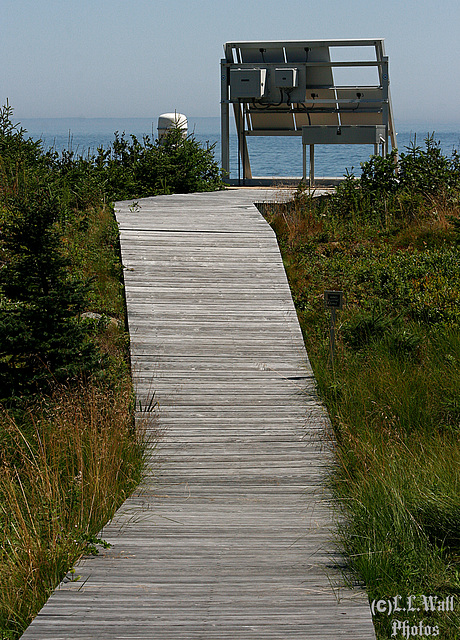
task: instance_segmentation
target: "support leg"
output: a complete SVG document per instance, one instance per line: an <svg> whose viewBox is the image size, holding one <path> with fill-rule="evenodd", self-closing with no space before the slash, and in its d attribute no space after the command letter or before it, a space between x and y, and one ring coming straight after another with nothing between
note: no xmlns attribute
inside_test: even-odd
<svg viewBox="0 0 460 640"><path fill-rule="evenodd" d="M315 180L314 171L314 146L312 143L310 146L310 157L309 178L309 186L312 187L314 186L314 178Z"/></svg>

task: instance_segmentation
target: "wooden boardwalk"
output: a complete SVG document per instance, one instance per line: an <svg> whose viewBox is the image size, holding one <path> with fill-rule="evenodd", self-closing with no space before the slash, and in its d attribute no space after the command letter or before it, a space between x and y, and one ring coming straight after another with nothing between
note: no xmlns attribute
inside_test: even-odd
<svg viewBox="0 0 460 640"><path fill-rule="evenodd" d="M240 189L217 193L165 196L121 203L116 206L120 229L131 342L132 364L138 400L147 409L154 392L159 405L158 425L164 435L151 454L150 472L139 491L127 500L101 535L114 546L94 558L83 559L76 570L81 580L60 585L22 638L28 640L153 639L164 640L290 640L375 639L367 597L358 588L352 592L343 587L330 541L333 518L324 483L330 457L327 444L327 415L315 396L313 378L274 234L252 203L270 199L268 191Z"/></svg>

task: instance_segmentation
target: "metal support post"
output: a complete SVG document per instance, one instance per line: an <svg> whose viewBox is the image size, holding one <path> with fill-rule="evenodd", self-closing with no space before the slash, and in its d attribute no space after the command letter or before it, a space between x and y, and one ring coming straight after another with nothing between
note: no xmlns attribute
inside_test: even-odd
<svg viewBox="0 0 460 640"><path fill-rule="evenodd" d="M242 112L242 106L240 101L236 102L233 102L234 112L238 138L239 149L239 153L243 166L243 180L246 178L251 179L252 175L249 158L245 133L244 115Z"/></svg>
<svg viewBox="0 0 460 640"><path fill-rule="evenodd" d="M305 181L306 181L306 144L302 143L302 163L303 169L302 180Z"/></svg>
<svg viewBox="0 0 460 640"><path fill-rule="evenodd" d="M309 186L312 187L314 186L315 175L314 158L314 144L310 144L310 157L309 178Z"/></svg>
<svg viewBox="0 0 460 640"><path fill-rule="evenodd" d="M224 173L224 180L229 178L230 174L230 161L229 138L229 114L228 91L228 77L229 70L225 60L221 60L221 151L222 169Z"/></svg>
<svg viewBox="0 0 460 640"><path fill-rule="evenodd" d="M390 131L390 126L389 117L390 113L389 102L389 61L388 56L383 56L382 59L381 75L382 89L382 119L386 129L383 157L386 157L388 147L388 143ZM394 141L392 141L392 146L394 146Z"/></svg>

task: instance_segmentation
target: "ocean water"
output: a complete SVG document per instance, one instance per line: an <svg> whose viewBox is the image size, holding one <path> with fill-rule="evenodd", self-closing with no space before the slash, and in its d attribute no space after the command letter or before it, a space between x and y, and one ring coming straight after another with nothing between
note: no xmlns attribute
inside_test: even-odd
<svg viewBox="0 0 460 640"><path fill-rule="evenodd" d="M33 118L20 120L21 126L25 128L28 136L36 140L41 139L45 149L53 148L60 152L64 149L70 149L81 155L96 152L98 147L108 148L113 141L115 132L135 135L139 140L145 135L156 138L157 119L135 118ZM296 177L302 175L302 146L300 137L247 137L248 147L253 177ZM365 162L373 151L373 147L356 145L324 145L315 147L315 176L342 176L349 172L360 175L360 163ZM397 128L397 146L400 151L405 151L413 143L423 147L425 138L434 133L434 139L440 142L443 152L449 157L454 149L460 149L460 125L429 125L404 123ZM201 144L215 144L214 153L219 165L221 160L220 133L220 117L200 118L188 118L189 130ZM238 178L237 133L233 130L230 137L230 178Z"/></svg>

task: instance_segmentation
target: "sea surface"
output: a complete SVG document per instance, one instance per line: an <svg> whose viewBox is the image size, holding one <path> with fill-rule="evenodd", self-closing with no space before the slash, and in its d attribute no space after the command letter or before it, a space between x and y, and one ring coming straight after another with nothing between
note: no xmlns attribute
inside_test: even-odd
<svg viewBox="0 0 460 640"><path fill-rule="evenodd" d="M20 120L20 124L27 132L27 136L37 140L41 139L45 150L52 148L59 152L65 149L73 151L81 155L95 153L98 147L108 148L113 141L115 132L125 133L127 137L134 135L141 140L146 135L152 138L157 138L157 118L27 118ZM302 146L300 137L248 137L248 147L253 177L297 177L302 175ZM349 172L360 176L360 163L365 162L373 151L373 147L356 145L324 145L315 147L315 176L342 176ZM405 123L397 127L397 144L399 151L405 151L413 144L424 147L424 141L427 136L434 134L434 139L440 142L444 155L451 156L453 149L460 149L460 125L429 125ZM220 117L197 118L188 118L188 130L200 143L214 145L214 154L220 166L221 161ZM238 178L238 159L236 134L234 128L230 136L230 178Z"/></svg>

